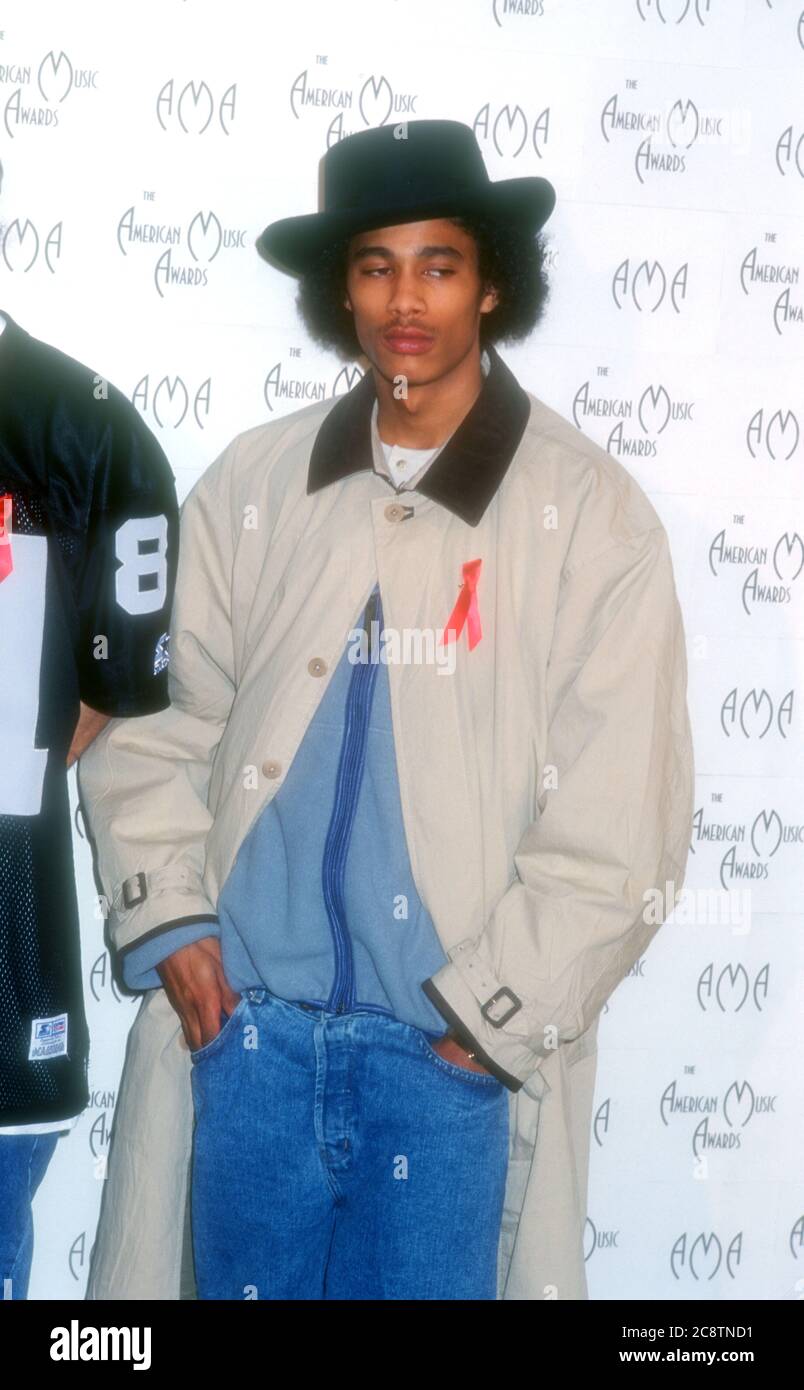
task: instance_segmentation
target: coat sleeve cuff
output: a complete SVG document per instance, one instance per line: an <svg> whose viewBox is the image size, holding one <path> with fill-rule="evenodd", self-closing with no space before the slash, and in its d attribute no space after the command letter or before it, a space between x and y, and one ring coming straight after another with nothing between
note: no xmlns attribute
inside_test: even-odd
<svg viewBox="0 0 804 1390"><path fill-rule="evenodd" d="M177 924L188 924L205 920L218 921L215 906L206 895L201 875L192 867L185 865L170 865L156 870L139 871L115 887L109 912L109 928L112 941L121 958L126 952Z"/></svg>
<svg viewBox="0 0 804 1390"><path fill-rule="evenodd" d="M512 1091L518 1091L541 1064L548 1052L535 1052L530 1044L525 1006L510 986L504 985L489 971L472 941L465 941L452 951L453 959L422 984L425 994L448 1021L470 1038L478 1059L486 1069ZM466 978L467 972L472 982L471 988Z"/></svg>

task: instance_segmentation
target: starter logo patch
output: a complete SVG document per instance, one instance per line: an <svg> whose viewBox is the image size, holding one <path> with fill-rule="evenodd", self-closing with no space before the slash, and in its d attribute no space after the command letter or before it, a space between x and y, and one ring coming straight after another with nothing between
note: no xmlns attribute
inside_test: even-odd
<svg viewBox="0 0 804 1390"><path fill-rule="evenodd" d="M51 1018L33 1019L31 1038L28 1061L40 1061L67 1054L68 1020L67 1012Z"/></svg>

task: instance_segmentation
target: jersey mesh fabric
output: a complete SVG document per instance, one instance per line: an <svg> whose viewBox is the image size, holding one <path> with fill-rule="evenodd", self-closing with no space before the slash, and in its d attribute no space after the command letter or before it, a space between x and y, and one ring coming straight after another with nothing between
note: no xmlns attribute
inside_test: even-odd
<svg viewBox="0 0 804 1390"><path fill-rule="evenodd" d="M0 335L0 494L11 497L10 568L0 570L0 726L3 732L5 777L0 777L0 1131L69 1121L87 1105L89 1039L83 1001L80 945L66 761L82 702L111 716L146 714L168 707L167 662L162 660L178 555L178 510L172 473L160 446L130 402L110 382L99 396L95 372L31 335L3 311L7 325ZM105 636L107 657L97 659L97 636Z"/></svg>

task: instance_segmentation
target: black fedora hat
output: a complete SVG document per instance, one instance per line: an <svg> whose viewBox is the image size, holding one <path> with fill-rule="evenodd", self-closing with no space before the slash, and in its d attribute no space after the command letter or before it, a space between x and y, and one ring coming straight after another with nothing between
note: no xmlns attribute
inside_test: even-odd
<svg viewBox="0 0 804 1390"><path fill-rule="evenodd" d="M256 241L259 254L293 273L302 273L314 265L321 252L332 242L359 231L423 219L482 212L525 223L534 233L548 220L557 197L551 182L534 175L491 182L475 135L469 126L457 120L414 120L368 129L347 137L331 147L324 156L324 209L317 213L283 218L268 225Z"/></svg>

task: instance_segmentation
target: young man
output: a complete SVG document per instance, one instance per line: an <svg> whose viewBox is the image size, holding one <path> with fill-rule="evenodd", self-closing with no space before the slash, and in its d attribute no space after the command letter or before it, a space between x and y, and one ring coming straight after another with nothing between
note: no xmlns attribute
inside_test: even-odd
<svg viewBox="0 0 804 1390"><path fill-rule="evenodd" d="M179 515L172 474L164 454L129 400L85 366L28 333L4 310L0 316L0 629L3 645L0 698L3 750L0 789L0 1276L5 1298L26 1298L33 1251L32 1199L46 1171L61 1132L69 1131L87 1104L88 1031L84 1010L67 770L112 716L144 715L167 708L167 628L175 578Z"/></svg>
<svg viewBox="0 0 804 1390"><path fill-rule="evenodd" d="M192 1215L198 1289L201 1298L334 1299L585 1298L582 1238L599 1009L658 929L643 912L648 889L681 890L691 828L693 771L683 632L666 535L650 502L622 466L517 383L493 343L527 335L540 314L545 286L538 232L554 206L553 188L539 177L490 183L472 131L457 121L422 121L352 135L325 155L326 210L267 227L259 248L302 278L300 305L312 336L370 365L353 391L238 435L193 489L182 510L182 549L171 635L171 711L103 732L79 770L128 983L148 991L132 1033L90 1290L93 1297L176 1297L193 1110Z"/></svg>

